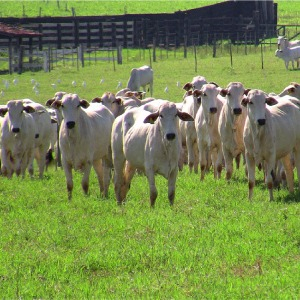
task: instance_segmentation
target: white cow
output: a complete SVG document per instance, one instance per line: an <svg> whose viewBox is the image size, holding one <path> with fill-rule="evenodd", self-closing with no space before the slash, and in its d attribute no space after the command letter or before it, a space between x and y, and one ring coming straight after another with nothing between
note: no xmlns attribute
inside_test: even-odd
<svg viewBox="0 0 300 300"><path fill-rule="evenodd" d="M111 155L110 148L111 131L114 118L113 114L103 104L96 107L89 108L89 103L84 100L80 100L77 94L65 94L61 100L56 100L51 104L55 108L61 107L64 118L61 125L59 138L62 156L62 165L66 176L68 196L70 201L72 198L73 183L72 174L72 169L83 171L83 176L81 184L85 194L88 194L89 184L89 177L92 165L96 173L100 188L100 193L106 197L108 194L108 190L110 179Z"/></svg>
<svg viewBox="0 0 300 300"><path fill-rule="evenodd" d="M298 99L300 99L300 84L299 84L295 82L291 82L291 84L286 87L279 95L281 97L287 95L295 97Z"/></svg>
<svg viewBox="0 0 300 300"><path fill-rule="evenodd" d="M245 154L248 172L249 199L251 200L253 195L253 190L255 183L255 165L263 164L265 168L265 179L269 192L269 199L273 201L273 188L275 177L275 168L276 162L280 159L284 166L286 173L287 184L290 192L294 190L293 174L290 157L290 153L294 152L297 171L299 181L300 175L300 135L299 128L300 112L298 106L288 100L283 100L279 102L273 97L269 97L263 92L259 90L251 90L246 97L242 100L242 104L247 106L247 117L244 129Z"/></svg>
<svg viewBox="0 0 300 300"><path fill-rule="evenodd" d="M300 46L300 40L289 41L288 39L283 36L278 36L277 41L278 48L279 50L283 50L288 47L291 48L291 47Z"/></svg>
<svg viewBox="0 0 300 300"><path fill-rule="evenodd" d="M150 94L152 97L153 93L153 70L148 66L143 66L139 68L133 68L131 71L130 77L128 81L127 86L130 90L131 91L139 91L140 87L143 87L143 90L146 91L146 86L149 85L150 87Z"/></svg>
<svg viewBox="0 0 300 300"><path fill-rule="evenodd" d="M201 105L195 117L195 125L197 136L197 140L199 152L199 158L201 170L201 175L200 179L204 180L206 170L209 168L209 161L211 157L214 173L214 177L219 179L221 175L223 158L220 134L218 131L218 125L220 113L225 99L219 95L220 88L213 84L204 84L200 91L195 89L194 94L201 98Z"/></svg>
<svg viewBox="0 0 300 300"><path fill-rule="evenodd" d="M298 47L286 48L283 50L278 50L278 48L275 52L275 56L284 60L285 66L288 71L288 69L289 63L291 60L293 69L294 69L294 62L295 60L298 64L298 60L300 57L300 46L296 46ZM297 66L298 68L298 65Z"/></svg>
<svg viewBox="0 0 300 300"><path fill-rule="evenodd" d="M35 121L30 113L36 111L29 105L24 105L22 100L12 100L8 102L6 106L0 108L0 114L5 115L2 126L1 133L1 150L2 172L3 175L11 178L14 172L15 172L18 177L21 174L23 178L25 176L25 172L29 165L32 164L34 157L35 140L36 132ZM32 170L29 175L33 176Z"/></svg>
<svg viewBox="0 0 300 300"><path fill-rule="evenodd" d="M244 94L248 92L244 87L242 83L238 82L230 82L226 88L220 91L221 96L225 97L226 101L225 101L221 111L219 120L218 129L220 135L222 146L222 150L224 157L226 173L226 180L230 180L233 170L233 159L237 157L237 167L239 167L239 160L242 153L244 156L244 149L243 134L244 126L247 114L245 108L241 104Z"/></svg>
<svg viewBox="0 0 300 300"><path fill-rule="evenodd" d="M155 184L155 174L157 173L165 177L168 181L168 198L171 206L173 204L175 195L175 187L178 170L178 162L180 151L180 142L178 136L178 118L190 121L194 118L186 113L179 111L174 103L168 102L161 105L158 111L150 113L140 108L130 110L122 116L122 122L114 124L112 135L112 145L113 159L115 171L115 191L117 200L120 205L125 199L131 181L136 169L143 170L148 180L150 191L150 206L154 207L157 196L157 190ZM126 164L124 174L123 170L126 159ZM124 147L121 152L120 143ZM122 136L123 142L119 143Z"/></svg>
<svg viewBox="0 0 300 300"><path fill-rule="evenodd" d="M42 178L46 165L46 156L49 149L53 130L52 128L51 117L49 113L46 108L41 104L34 102L32 102L28 104L35 110L32 114L35 122L36 128L35 149L34 156L37 162L39 170L39 177ZM29 167L31 172L33 173L33 163ZM24 105L29 102L23 100Z"/></svg>

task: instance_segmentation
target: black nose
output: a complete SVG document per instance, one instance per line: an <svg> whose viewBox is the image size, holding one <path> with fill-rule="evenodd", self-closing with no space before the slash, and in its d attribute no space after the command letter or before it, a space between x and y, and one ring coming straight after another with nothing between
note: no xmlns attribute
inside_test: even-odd
<svg viewBox="0 0 300 300"><path fill-rule="evenodd" d="M237 115L241 114L242 113L242 109L240 108L234 108L233 111L234 114Z"/></svg>
<svg viewBox="0 0 300 300"><path fill-rule="evenodd" d="M217 108L215 107L211 108L210 109L210 113L215 114L217 112Z"/></svg>
<svg viewBox="0 0 300 300"><path fill-rule="evenodd" d="M39 138L39 134L35 134L35 138Z"/></svg>
<svg viewBox="0 0 300 300"><path fill-rule="evenodd" d="M167 140L171 140L175 139L175 135L176 137L175 133L170 133L166 134L166 136Z"/></svg>
<svg viewBox="0 0 300 300"><path fill-rule="evenodd" d="M258 119L257 121L260 126L265 125L265 121L267 120L264 119Z"/></svg>
<svg viewBox="0 0 300 300"><path fill-rule="evenodd" d="M18 128L13 128L12 131L14 133L19 133L20 131L20 129Z"/></svg>
<svg viewBox="0 0 300 300"><path fill-rule="evenodd" d="M70 129L74 128L75 124L75 122L74 121L70 121L66 123L68 129Z"/></svg>

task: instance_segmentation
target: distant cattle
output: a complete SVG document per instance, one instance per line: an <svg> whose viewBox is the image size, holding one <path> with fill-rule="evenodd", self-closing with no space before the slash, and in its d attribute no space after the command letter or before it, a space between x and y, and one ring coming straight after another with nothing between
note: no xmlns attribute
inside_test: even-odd
<svg viewBox="0 0 300 300"><path fill-rule="evenodd" d="M148 66L143 66L139 68L133 68L131 71L130 77L127 84L127 88L129 88L131 92L132 91L139 91L141 86L142 88L143 86L143 90L146 91L146 86L149 85L150 90L150 94L152 97L153 93L153 70Z"/></svg>
<svg viewBox="0 0 300 300"><path fill-rule="evenodd" d="M51 106L57 109L61 107L63 115L63 120L60 129L60 134L59 138L62 155L62 165L65 173L67 184L68 197L71 201L73 188L72 169L83 171L83 176L81 184L85 194L87 194L89 189L89 176L92 165L97 175L101 195L107 197L110 179L111 161L111 151L110 144L112 124L114 120L113 114L103 105L93 106L89 109L89 102L82 100L75 94L65 94L61 100L55 100Z"/></svg>

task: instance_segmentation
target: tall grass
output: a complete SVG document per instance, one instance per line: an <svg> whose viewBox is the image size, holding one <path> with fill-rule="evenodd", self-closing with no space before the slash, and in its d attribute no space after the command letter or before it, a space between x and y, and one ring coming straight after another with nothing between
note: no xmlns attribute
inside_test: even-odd
<svg viewBox="0 0 300 300"><path fill-rule="evenodd" d="M0 297L4 299L60 299L64 298L75 299L131 299L135 298L180 299L196 298L207 299L297 299L300 294L300 230L299 188L291 195L284 189L274 192L275 202L268 202L268 195L261 172L257 171L257 182L252 203L247 200L247 183L243 168L236 171L230 184L223 179L216 181L210 172L202 183L197 174L189 174L187 166L178 176L175 203L173 208L168 205L166 179L156 176L158 195L155 209L150 209L148 186L144 176L136 175L132 182L126 205L118 208L111 185L108 200L100 197L95 172L90 173L90 194L84 197L80 185L81 175L74 172L74 185L73 200L68 202L63 170L51 167L41 181L37 174L33 180L27 176L24 180L14 177L10 180L1 177L0 194L0 249ZM234 51L232 68L229 55L224 49L215 59L205 47L198 48L198 69L196 73L192 48L185 60L182 52L170 53L167 60L165 51L153 65L154 72L154 97L180 102L184 91L177 87L177 82L183 84L199 74L225 87L230 81L241 81L246 87L263 89L268 92L279 92L292 81L299 81L298 71L286 71L283 63L274 56L276 45L264 48L264 69L262 69L260 48L254 48L245 55L242 48ZM4 105L9 99L30 98L44 104L58 89L77 93L81 97L89 100L105 91L115 92L119 80L125 85L132 67L150 63L148 51L130 50L125 49L124 62L113 70L112 63L104 62L88 65L79 69L71 64L57 65L51 73L35 72L0 76L0 88L3 92L0 103ZM39 95L34 94L31 78L39 82ZM72 87L72 80L77 80L78 87ZM86 89L80 84L84 79L87 83ZM164 93L165 86L169 86L169 94ZM12 82L16 77L19 82L15 86ZM54 90L52 83L57 83ZM4 83L9 82L8 89Z"/></svg>

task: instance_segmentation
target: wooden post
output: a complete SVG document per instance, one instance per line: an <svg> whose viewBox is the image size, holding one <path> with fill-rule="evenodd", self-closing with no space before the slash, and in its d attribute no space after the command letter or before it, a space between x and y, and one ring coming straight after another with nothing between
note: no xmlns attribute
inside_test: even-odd
<svg viewBox="0 0 300 300"><path fill-rule="evenodd" d="M153 41L153 62L156 62L156 39L154 36Z"/></svg>
<svg viewBox="0 0 300 300"><path fill-rule="evenodd" d="M115 70L116 72L115 61L114 50L112 49L113 65L114 72Z"/></svg>
<svg viewBox="0 0 300 300"><path fill-rule="evenodd" d="M264 65L263 52L263 46L261 43L261 59L262 69L264 69Z"/></svg>
<svg viewBox="0 0 300 300"><path fill-rule="evenodd" d="M122 47L117 41L117 62L118 64L122 64Z"/></svg>
<svg viewBox="0 0 300 300"><path fill-rule="evenodd" d="M187 58L187 37L185 34L184 39L184 58Z"/></svg>
<svg viewBox="0 0 300 300"><path fill-rule="evenodd" d="M12 39L13 38L9 37L9 74L12 74L13 72L13 50L12 43Z"/></svg>
<svg viewBox="0 0 300 300"><path fill-rule="evenodd" d="M152 63L151 52L151 48L147 49L149 50L149 54L150 66L152 69Z"/></svg>
<svg viewBox="0 0 300 300"><path fill-rule="evenodd" d="M231 67L232 69L233 65L232 52L232 46L230 41L230 45L228 46L230 46L229 51L230 49L230 55Z"/></svg>
<svg viewBox="0 0 300 300"><path fill-rule="evenodd" d="M23 49L22 45L19 45L18 52L18 74L21 74L22 73L23 65Z"/></svg>
<svg viewBox="0 0 300 300"><path fill-rule="evenodd" d="M195 66L195 73L197 73L197 55L196 46L194 43L194 52Z"/></svg>

